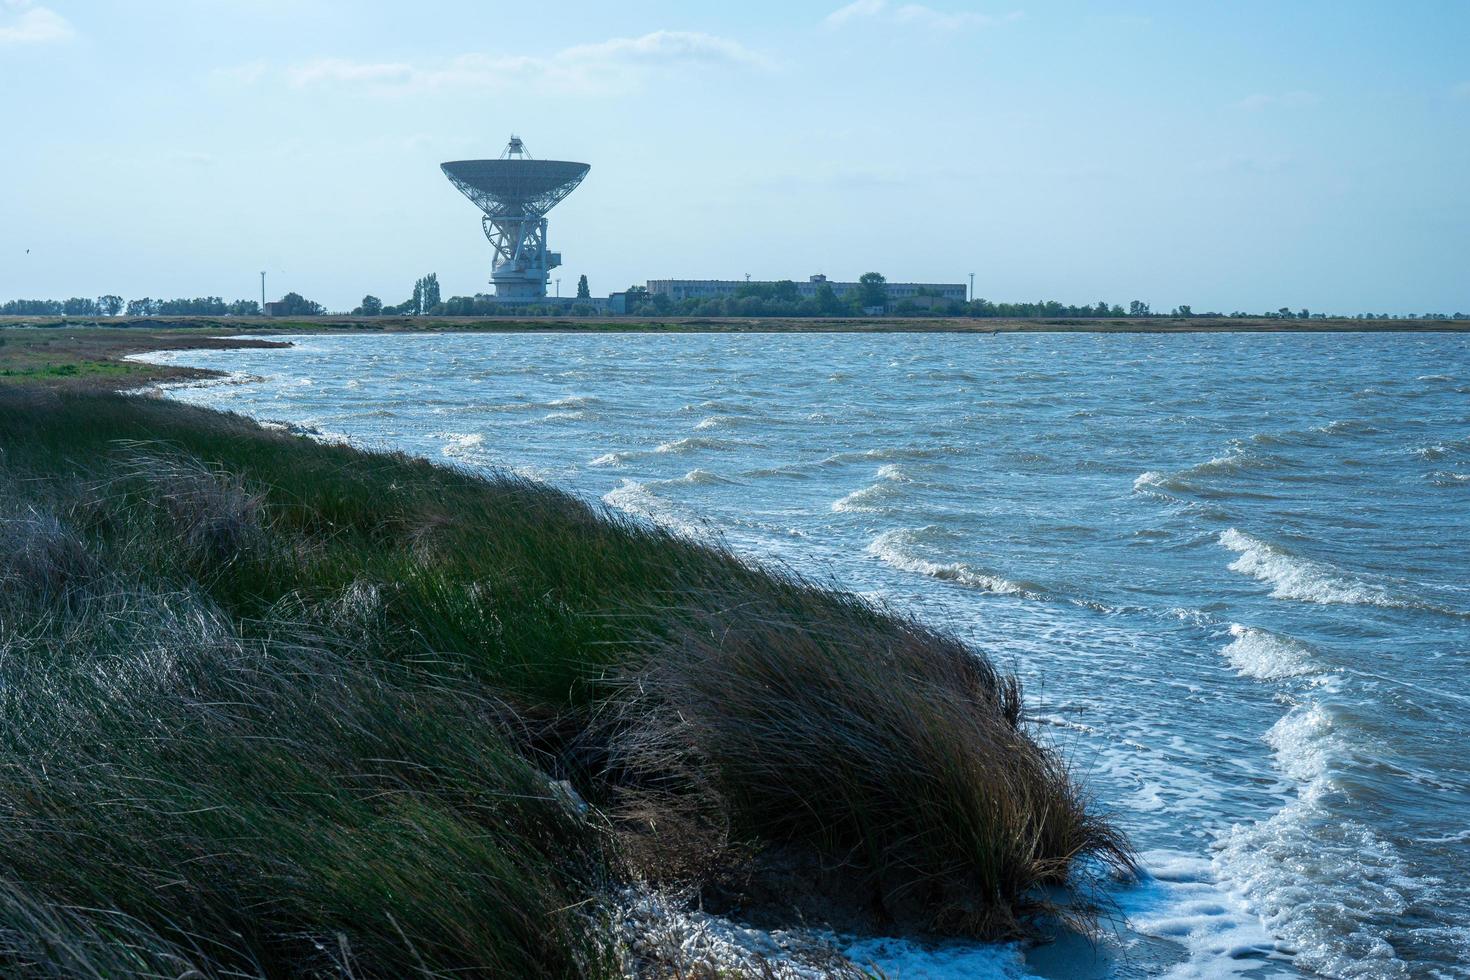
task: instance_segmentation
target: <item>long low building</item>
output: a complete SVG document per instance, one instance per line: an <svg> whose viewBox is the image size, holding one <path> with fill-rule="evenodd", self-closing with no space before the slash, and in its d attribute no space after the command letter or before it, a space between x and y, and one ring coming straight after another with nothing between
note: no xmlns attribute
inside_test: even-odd
<svg viewBox="0 0 1470 980"><path fill-rule="evenodd" d="M774 281L668 279L647 281L646 288L650 294L667 295L673 300L721 298L738 295L746 286L775 286ZM886 288L890 304L921 297L963 302L967 300L966 284L915 283L902 283L888 282ZM803 281L794 282L799 296L805 298L816 296L821 284L826 283L839 298L862 289L861 283L832 281L821 275L814 275Z"/></svg>

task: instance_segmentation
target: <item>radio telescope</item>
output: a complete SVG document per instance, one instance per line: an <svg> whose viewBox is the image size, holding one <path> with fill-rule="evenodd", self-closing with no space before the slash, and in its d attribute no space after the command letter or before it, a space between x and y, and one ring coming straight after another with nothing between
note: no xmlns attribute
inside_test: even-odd
<svg viewBox="0 0 1470 980"><path fill-rule="evenodd" d="M520 138L513 136L499 159L455 161L440 165L447 178L485 213L481 224L495 251L492 278L497 298L524 301L546 298L549 272L562 264L560 253L546 250L547 221L545 215L579 185L591 167L584 163L532 159Z"/></svg>

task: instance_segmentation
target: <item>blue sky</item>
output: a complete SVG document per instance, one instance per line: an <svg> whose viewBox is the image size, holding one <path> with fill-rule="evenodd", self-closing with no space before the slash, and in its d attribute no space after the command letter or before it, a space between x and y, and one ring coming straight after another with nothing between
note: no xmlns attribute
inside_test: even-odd
<svg viewBox="0 0 1470 980"><path fill-rule="evenodd" d="M369 292L398 303L421 273L437 271L446 295L488 290L490 254L474 210L437 171L439 161L497 154L514 131L537 156L590 162L589 179L551 215L551 245L564 253L563 292L585 272L596 295L649 278L799 278L819 271L844 280L873 269L900 280L959 281L976 272L977 293L991 299L1187 303L1198 309L1470 312L1470 2L1007 2L873 0L813 2L377 2L373 0L0 0L0 297L258 295L258 270L269 269L272 296L291 288L341 310Z"/></svg>

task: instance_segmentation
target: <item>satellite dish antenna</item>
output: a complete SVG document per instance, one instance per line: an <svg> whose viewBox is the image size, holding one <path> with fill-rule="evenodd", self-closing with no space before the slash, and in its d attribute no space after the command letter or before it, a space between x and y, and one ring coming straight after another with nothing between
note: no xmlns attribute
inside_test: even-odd
<svg viewBox="0 0 1470 980"><path fill-rule="evenodd" d="M591 167L584 163L533 159L521 139L513 134L499 159L454 161L440 165L447 178L483 212L482 227L495 252L492 280L497 298L524 302L546 298L550 271L561 265L561 254L546 250L547 221L545 215L580 184Z"/></svg>

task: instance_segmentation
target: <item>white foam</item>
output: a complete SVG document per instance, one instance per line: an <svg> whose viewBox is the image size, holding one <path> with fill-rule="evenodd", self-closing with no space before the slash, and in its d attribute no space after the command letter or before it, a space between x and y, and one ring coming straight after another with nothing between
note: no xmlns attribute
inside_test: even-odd
<svg viewBox="0 0 1470 980"><path fill-rule="evenodd" d="M880 533L869 545L866 551L891 567L993 593L1028 598L1042 598L1039 594L1005 577L976 569L963 563L942 563L933 561L917 553L926 529L896 529Z"/></svg>
<svg viewBox="0 0 1470 980"><path fill-rule="evenodd" d="M698 467L689 471L675 482L696 485L721 485L730 484L735 482L713 472Z"/></svg>
<svg viewBox="0 0 1470 980"><path fill-rule="evenodd" d="M1232 624L1229 631L1234 640L1219 651L1242 676L1265 680L1273 680L1312 674L1319 671L1311 648L1295 639L1260 628Z"/></svg>
<svg viewBox="0 0 1470 980"><path fill-rule="evenodd" d="M1162 472L1149 470L1136 477L1133 484L1133 491L1138 492L1147 492L1159 489L1167 489L1166 481L1167 477Z"/></svg>
<svg viewBox="0 0 1470 980"><path fill-rule="evenodd" d="M1118 904L1133 931L1181 945L1187 959L1172 965L1163 975L1177 980L1215 978L1246 975L1259 969L1264 960L1284 961L1290 957L1241 897L1218 879L1209 857L1162 849L1140 854L1141 882L1116 894Z"/></svg>
<svg viewBox="0 0 1470 980"><path fill-rule="evenodd" d="M740 417L728 415L715 415L704 418L693 427L695 431L706 431L714 429L728 427L739 424L742 420Z"/></svg>
<svg viewBox="0 0 1470 980"><path fill-rule="evenodd" d="M623 479L620 486L610 491L602 497L603 502L626 513L645 518L671 530L690 537L707 538L711 536L710 529L684 513L674 504L657 495L644 484L632 479Z"/></svg>
<svg viewBox="0 0 1470 980"><path fill-rule="evenodd" d="M1409 971L1385 936L1384 920L1392 921L1414 902L1426 898L1433 883L1411 878L1393 846L1374 835L1367 826L1326 811L1307 797L1295 800L1268 819L1254 824L1233 826L1220 840L1213 862L1219 876L1233 883L1270 930L1297 951L1300 964L1325 975L1348 978L1380 978L1406 976Z"/></svg>
<svg viewBox="0 0 1470 980"><path fill-rule="evenodd" d="M1331 787L1329 770L1332 762L1346 754L1347 746L1336 731L1331 714L1318 702L1310 701L1294 706L1262 737L1275 751L1277 764L1286 774L1304 785L1301 791L1315 797Z"/></svg>
<svg viewBox="0 0 1470 980"><path fill-rule="evenodd" d="M1355 579L1330 565L1290 554L1279 548L1231 527L1220 534L1218 543L1241 556L1229 565L1230 570L1273 585L1272 597L1327 604L1356 604L1403 608L1410 604L1396 600L1381 589Z"/></svg>
<svg viewBox="0 0 1470 980"><path fill-rule="evenodd" d="M1349 978L1407 977L1408 969L1387 938L1391 922L1415 903L1429 900L1438 881L1412 877L1396 848L1366 825L1337 813L1341 798L1334 781L1334 770L1352 755L1350 740L1330 711L1313 700L1294 706L1266 735L1279 769L1298 784L1295 797L1269 818L1254 823L1233 825L1217 842L1212 865L1261 918L1267 928L1298 952L1298 963L1327 976Z"/></svg>
<svg viewBox="0 0 1470 980"><path fill-rule="evenodd" d="M479 433L439 433L440 437L446 439L440 451L444 456L452 458L465 457L476 457L482 455L481 447L484 443L484 435Z"/></svg>
<svg viewBox="0 0 1470 980"><path fill-rule="evenodd" d="M663 454L681 454L706 449L725 449L728 444L721 440L701 437L686 437L661 444L656 448L656 452Z"/></svg>
<svg viewBox="0 0 1470 980"><path fill-rule="evenodd" d="M899 464L890 463L879 467L876 475L882 482L851 492L833 503L830 508L835 512L879 512L889 509L883 505L901 492L892 485L912 482Z"/></svg>
<svg viewBox="0 0 1470 980"><path fill-rule="evenodd" d="M839 513L875 513L885 510L883 502L893 497L895 492L888 484L880 483L856 490L833 502L830 510Z"/></svg>
<svg viewBox="0 0 1470 980"><path fill-rule="evenodd" d="M858 966L881 971L876 975L893 980L1039 980L1038 976L1026 970L1023 953L1015 944L949 943L928 946L901 939L880 938L855 941L842 950L843 955Z"/></svg>

